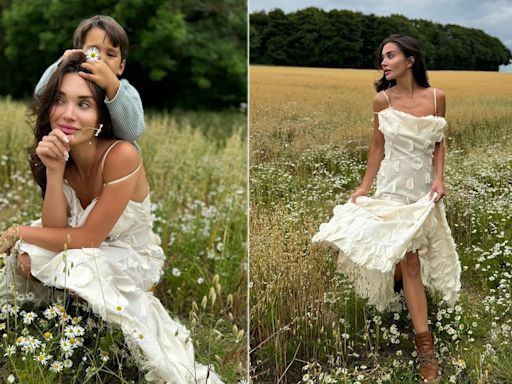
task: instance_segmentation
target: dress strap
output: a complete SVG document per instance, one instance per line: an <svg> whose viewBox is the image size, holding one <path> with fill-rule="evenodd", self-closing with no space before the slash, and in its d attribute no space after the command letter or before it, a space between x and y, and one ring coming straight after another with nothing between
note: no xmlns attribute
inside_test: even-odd
<svg viewBox="0 0 512 384"><path fill-rule="evenodd" d="M436 92L436 88L434 88L434 104L435 112L435 116L437 116L437 101Z"/></svg>
<svg viewBox="0 0 512 384"><path fill-rule="evenodd" d="M101 165L101 174L103 174L104 164L106 158L111 149L120 141L116 140L115 142L111 144L111 145L107 150L103 156L102 162Z"/></svg>
<svg viewBox="0 0 512 384"><path fill-rule="evenodd" d="M391 107L390 102L390 101L387 94L386 93L384 89L383 91L382 91L388 103L388 106Z"/></svg>
<svg viewBox="0 0 512 384"><path fill-rule="evenodd" d="M141 168L142 162L142 158L137 168L129 174L125 176L111 181L103 184L105 186L118 183L123 181L127 179L136 173ZM107 156L110 151L119 141L120 140L117 140L108 148L103 157L101 165L101 173L103 176L104 164L105 160Z"/></svg>
<svg viewBox="0 0 512 384"><path fill-rule="evenodd" d="M119 178L115 180L109 181L111 182L104 183L104 187L105 186L118 183L123 181L127 179L133 175L138 172L141 167L142 163L142 160L134 171L127 175L123 177Z"/></svg>

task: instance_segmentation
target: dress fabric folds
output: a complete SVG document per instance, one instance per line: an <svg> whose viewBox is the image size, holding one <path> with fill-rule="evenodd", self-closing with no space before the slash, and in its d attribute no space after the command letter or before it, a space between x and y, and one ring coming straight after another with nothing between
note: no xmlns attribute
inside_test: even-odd
<svg viewBox="0 0 512 384"><path fill-rule="evenodd" d="M106 239L98 248L71 249L58 253L21 241L17 243L6 259L6 267L0 281L0 303L12 299L13 287L17 293L34 292L37 301L45 301L55 293L51 288L66 289L87 301L95 313L108 322L121 328L129 345L143 352L138 364L146 371L146 379L151 382L184 384L201 383L216 384L222 382L211 368L196 362L190 333L180 322L171 318L163 305L151 292L162 276L165 257L158 237L152 230L149 194L143 202L130 201ZM68 226L73 227L82 226L95 205L95 199L84 209L71 186L65 181L64 192L69 205ZM16 255L21 252L30 254L32 275L42 283L27 280L17 272ZM31 225L40 226L39 220ZM141 354L134 350L135 357Z"/></svg>
<svg viewBox="0 0 512 384"><path fill-rule="evenodd" d="M378 113L380 130L385 138L385 155L377 175L376 193L373 197L359 196L354 204L349 200L346 204L336 206L329 222L321 224L318 232L313 237L312 242L325 242L335 245L338 250L338 267L349 279L358 295L365 298L380 311L387 309L398 310L402 307L399 302L400 296L393 291L395 265L403 259L408 251L418 251L420 257L422 282L426 287L440 294L445 302L452 307L455 303L460 289L460 264L446 216L443 201L436 202L428 196L435 178L433 155L436 142L442 142L447 121L442 117L433 115L419 117L388 107Z"/></svg>

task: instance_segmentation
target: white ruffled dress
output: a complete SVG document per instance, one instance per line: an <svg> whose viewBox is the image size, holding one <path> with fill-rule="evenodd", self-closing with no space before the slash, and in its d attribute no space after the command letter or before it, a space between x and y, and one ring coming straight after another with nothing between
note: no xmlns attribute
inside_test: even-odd
<svg viewBox="0 0 512 384"><path fill-rule="evenodd" d="M0 282L0 301L8 301L14 286L17 293L33 292L39 300L50 297L54 294L49 287L70 290L88 302L94 311L105 320L120 327L130 345L139 346L143 353L143 359L139 363L146 372L146 379L151 382L184 384L201 383L216 384L222 381L209 367L196 363L194 356L194 350L189 331L178 321L172 319L165 308L150 290L160 280L165 257L158 237L152 230L149 194L142 203L130 201L106 239L98 248L69 249L59 254L22 241L17 243L13 252L8 256L5 270ZM82 226L95 205L95 199L84 209L71 186L65 181L64 191L70 210L67 224L72 227ZM29 281L17 273L16 255L19 251L30 254L32 275L45 285ZM40 219L32 224L40 227Z"/></svg>
<svg viewBox="0 0 512 384"><path fill-rule="evenodd" d="M338 264L339 270L346 275L353 284L355 292L381 311L386 309L400 310L399 295L394 292L394 273L396 264L403 260L408 251L418 251L420 257L422 282L426 287L439 293L449 306L455 305L460 287L460 264L446 216L443 201L435 202L428 196L435 176L433 164L433 154L436 142L442 141L446 122L443 117L433 115L417 117L389 106L378 113L380 130L385 138L385 156L378 171L376 194L372 197L361 196L356 199L356 203L349 202L335 207L331 221L320 225L319 233L314 235L312 242L325 241L334 245L339 249Z"/></svg>

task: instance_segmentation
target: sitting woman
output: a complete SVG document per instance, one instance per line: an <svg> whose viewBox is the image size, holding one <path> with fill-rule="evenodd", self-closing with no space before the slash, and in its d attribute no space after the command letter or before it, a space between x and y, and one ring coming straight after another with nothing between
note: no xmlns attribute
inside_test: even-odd
<svg viewBox="0 0 512 384"><path fill-rule="evenodd" d="M137 339L145 360L143 364L149 380L179 383L220 383L218 376L207 367L195 362L193 346L187 329L177 321L172 320L158 299L149 291L160 279L165 256L159 245L159 238L152 231L148 183L140 154L132 144L116 139L112 133L109 115L104 102L104 91L95 84L82 78L78 73L86 57L83 53L77 52L66 59L58 68L43 91L34 102L33 111L36 118L34 130L35 140L30 159L33 176L42 190L44 201L40 219L31 226L15 225L0 235L0 252L9 252L6 268L0 282L0 302L13 297L13 287L18 292L33 291L40 300L54 288L67 290L87 301L95 312L107 321L120 326L126 337L133 337L134 333L144 336Z"/></svg>

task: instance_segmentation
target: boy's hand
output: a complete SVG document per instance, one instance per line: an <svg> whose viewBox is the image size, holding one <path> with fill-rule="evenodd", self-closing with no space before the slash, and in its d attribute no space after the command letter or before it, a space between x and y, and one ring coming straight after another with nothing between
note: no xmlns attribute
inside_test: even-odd
<svg viewBox="0 0 512 384"><path fill-rule="evenodd" d="M65 59L71 54L75 52L83 52L85 54L86 52L84 50L80 49L68 49L64 51L63 55L63 59Z"/></svg>
<svg viewBox="0 0 512 384"><path fill-rule="evenodd" d="M117 77L106 63L100 60L96 62L85 62L81 64L81 67L91 72L91 74L79 71L79 75L85 79L93 81L99 86L104 89L109 100L112 100L115 96L118 90L120 83L119 79Z"/></svg>

